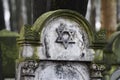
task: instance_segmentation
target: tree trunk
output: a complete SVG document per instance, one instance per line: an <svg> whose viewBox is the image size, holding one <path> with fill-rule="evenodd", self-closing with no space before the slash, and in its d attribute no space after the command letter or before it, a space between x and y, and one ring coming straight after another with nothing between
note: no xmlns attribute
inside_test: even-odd
<svg viewBox="0 0 120 80"><path fill-rule="evenodd" d="M88 0L33 0L33 21L34 21L42 14L48 11L60 9L68 9L73 10L78 12L84 16L86 15L87 6Z"/></svg>
<svg viewBox="0 0 120 80"><path fill-rule="evenodd" d="M1 44L0 45L0 80L3 80L2 77L3 79L2 74L2 59L1 54L2 56Z"/></svg>
<svg viewBox="0 0 120 80"><path fill-rule="evenodd" d="M117 23L120 23L120 0L117 0Z"/></svg>
<svg viewBox="0 0 120 80"><path fill-rule="evenodd" d="M19 32L21 28L21 26L23 26L25 24L31 24L31 26L33 22L32 19L33 10L32 12L33 5L32 7L33 3L33 0L9 0L10 13L11 15L10 19L11 23L10 21L11 25L11 30L14 31ZM39 0L37 1L41 1L43 0Z"/></svg>
<svg viewBox="0 0 120 80"><path fill-rule="evenodd" d="M0 0L0 30L5 29L5 25L4 18L3 5L2 0Z"/></svg>
<svg viewBox="0 0 120 80"><path fill-rule="evenodd" d="M4 14L3 9L3 5L2 0L0 0L0 30L5 29ZM2 53L1 48L1 43L0 45L0 80L2 80L2 56L1 58Z"/></svg>
<svg viewBox="0 0 120 80"><path fill-rule="evenodd" d="M28 24L32 25L33 23L32 19L33 21L33 0L25 0L26 2L25 1L26 5L25 3L26 7L26 10L27 14L26 12L27 16L26 15L27 18L27 24Z"/></svg>
<svg viewBox="0 0 120 80"><path fill-rule="evenodd" d="M94 28L95 30L95 24L96 20L95 22L96 13L95 2L95 0L91 0L91 5L90 18L90 23Z"/></svg>
<svg viewBox="0 0 120 80"><path fill-rule="evenodd" d="M17 21L19 20L16 20L20 18L16 16L18 15L17 14L19 14L19 12L17 13L16 12L17 9L20 10L20 8L16 8L16 1L19 1L17 0L9 0L9 4L10 14L10 21L11 31L16 31L17 33L18 30L17 25L18 27L17 23L18 25ZM20 4L20 3L19 2L19 4ZM21 15L19 15L19 16L20 16Z"/></svg>
<svg viewBox="0 0 120 80"><path fill-rule="evenodd" d="M107 38L109 38L112 33L115 32L116 28L116 0L102 0L101 3L101 26L103 30L104 28L107 32Z"/></svg>

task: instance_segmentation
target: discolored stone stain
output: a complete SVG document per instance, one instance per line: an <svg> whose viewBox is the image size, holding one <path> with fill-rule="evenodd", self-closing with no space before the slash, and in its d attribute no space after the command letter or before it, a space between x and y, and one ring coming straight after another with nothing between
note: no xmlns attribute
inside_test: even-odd
<svg viewBox="0 0 120 80"><path fill-rule="evenodd" d="M85 53L82 53L81 57L84 57L85 55Z"/></svg>
<svg viewBox="0 0 120 80"><path fill-rule="evenodd" d="M63 75L61 74L64 74L63 71L64 73L62 65L58 65L56 66L55 67L55 72L57 76L59 79L63 78Z"/></svg>
<svg viewBox="0 0 120 80"><path fill-rule="evenodd" d="M55 72L58 79L62 79L71 80L79 80L79 76L81 75L78 75L76 70L71 66L65 65L61 63L61 64L55 66Z"/></svg>
<svg viewBox="0 0 120 80"><path fill-rule="evenodd" d="M45 51L46 57L49 58L50 58L49 51L49 46L47 46L48 42L47 43L46 38L44 38L44 45L46 50Z"/></svg>
<svg viewBox="0 0 120 80"><path fill-rule="evenodd" d="M43 64L40 64L42 70L43 70L47 67L44 65L46 63L41 63Z"/></svg>

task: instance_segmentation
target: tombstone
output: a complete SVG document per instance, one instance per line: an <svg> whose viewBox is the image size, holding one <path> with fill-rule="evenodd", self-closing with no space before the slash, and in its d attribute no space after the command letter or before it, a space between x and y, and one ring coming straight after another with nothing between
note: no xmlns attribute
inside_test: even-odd
<svg viewBox="0 0 120 80"><path fill-rule="evenodd" d="M104 53L104 64L106 64L106 69L107 67L106 73L106 77L105 75L106 79L104 80L120 80L120 28L118 25L118 31L114 32L111 36L108 42L108 43L105 48Z"/></svg>
<svg viewBox="0 0 120 80"><path fill-rule="evenodd" d="M95 51L94 50L91 46L92 46L95 39L94 38L94 32L91 27L88 23L85 18L76 12L69 10L58 10L54 11L51 11L44 14L38 18L32 26L30 25L24 25L21 30L19 40L18 38L19 49L19 53L20 57L17 61L16 72L16 80L97 80L96 77L92 77L91 74L93 70L91 70L91 65L94 58ZM93 67L95 67L94 64Z"/></svg>
<svg viewBox="0 0 120 80"><path fill-rule="evenodd" d="M15 62L18 57L18 48L16 44L17 42L16 43L16 38L19 36L18 33L13 32L6 30L1 30L0 33L0 44L1 48L0 46L1 50L0 48L1 52L0 51L1 56L2 60L1 58L2 62L2 76L4 79L7 78L15 78Z"/></svg>

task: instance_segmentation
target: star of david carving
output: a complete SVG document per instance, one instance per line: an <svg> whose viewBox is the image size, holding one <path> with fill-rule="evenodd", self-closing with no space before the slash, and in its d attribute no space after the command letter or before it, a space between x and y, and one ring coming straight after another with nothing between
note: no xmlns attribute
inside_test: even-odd
<svg viewBox="0 0 120 80"><path fill-rule="evenodd" d="M65 25L61 24L59 27L59 28L56 29L56 31L58 35L57 39L56 40L57 43L62 43L63 44L65 49L67 49L68 45L70 44L74 44L75 42L73 40L75 33L76 32L71 29L67 29L66 30Z"/></svg>

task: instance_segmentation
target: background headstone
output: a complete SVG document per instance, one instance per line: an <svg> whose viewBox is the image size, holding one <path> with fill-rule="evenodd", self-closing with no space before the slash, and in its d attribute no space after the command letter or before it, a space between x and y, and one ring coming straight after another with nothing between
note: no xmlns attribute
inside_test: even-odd
<svg viewBox="0 0 120 80"><path fill-rule="evenodd" d="M106 77L106 79L113 80L119 80L120 78L120 67L119 69L120 65L120 29L119 31L120 28L118 24L118 28L117 31L112 34L109 40L107 45L106 46L104 50L104 64L106 65L106 69L105 74L107 75L104 75L109 77Z"/></svg>
<svg viewBox="0 0 120 80"><path fill-rule="evenodd" d="M3 78L15 78L15 62L18 57L18 48L16 44L17 44L16 39L19 35L17 33L8 31L6 30L1 30L0 33L0 43L1 49L0 49L2 53L1 55L2 59L2 74Z"/></svg>

